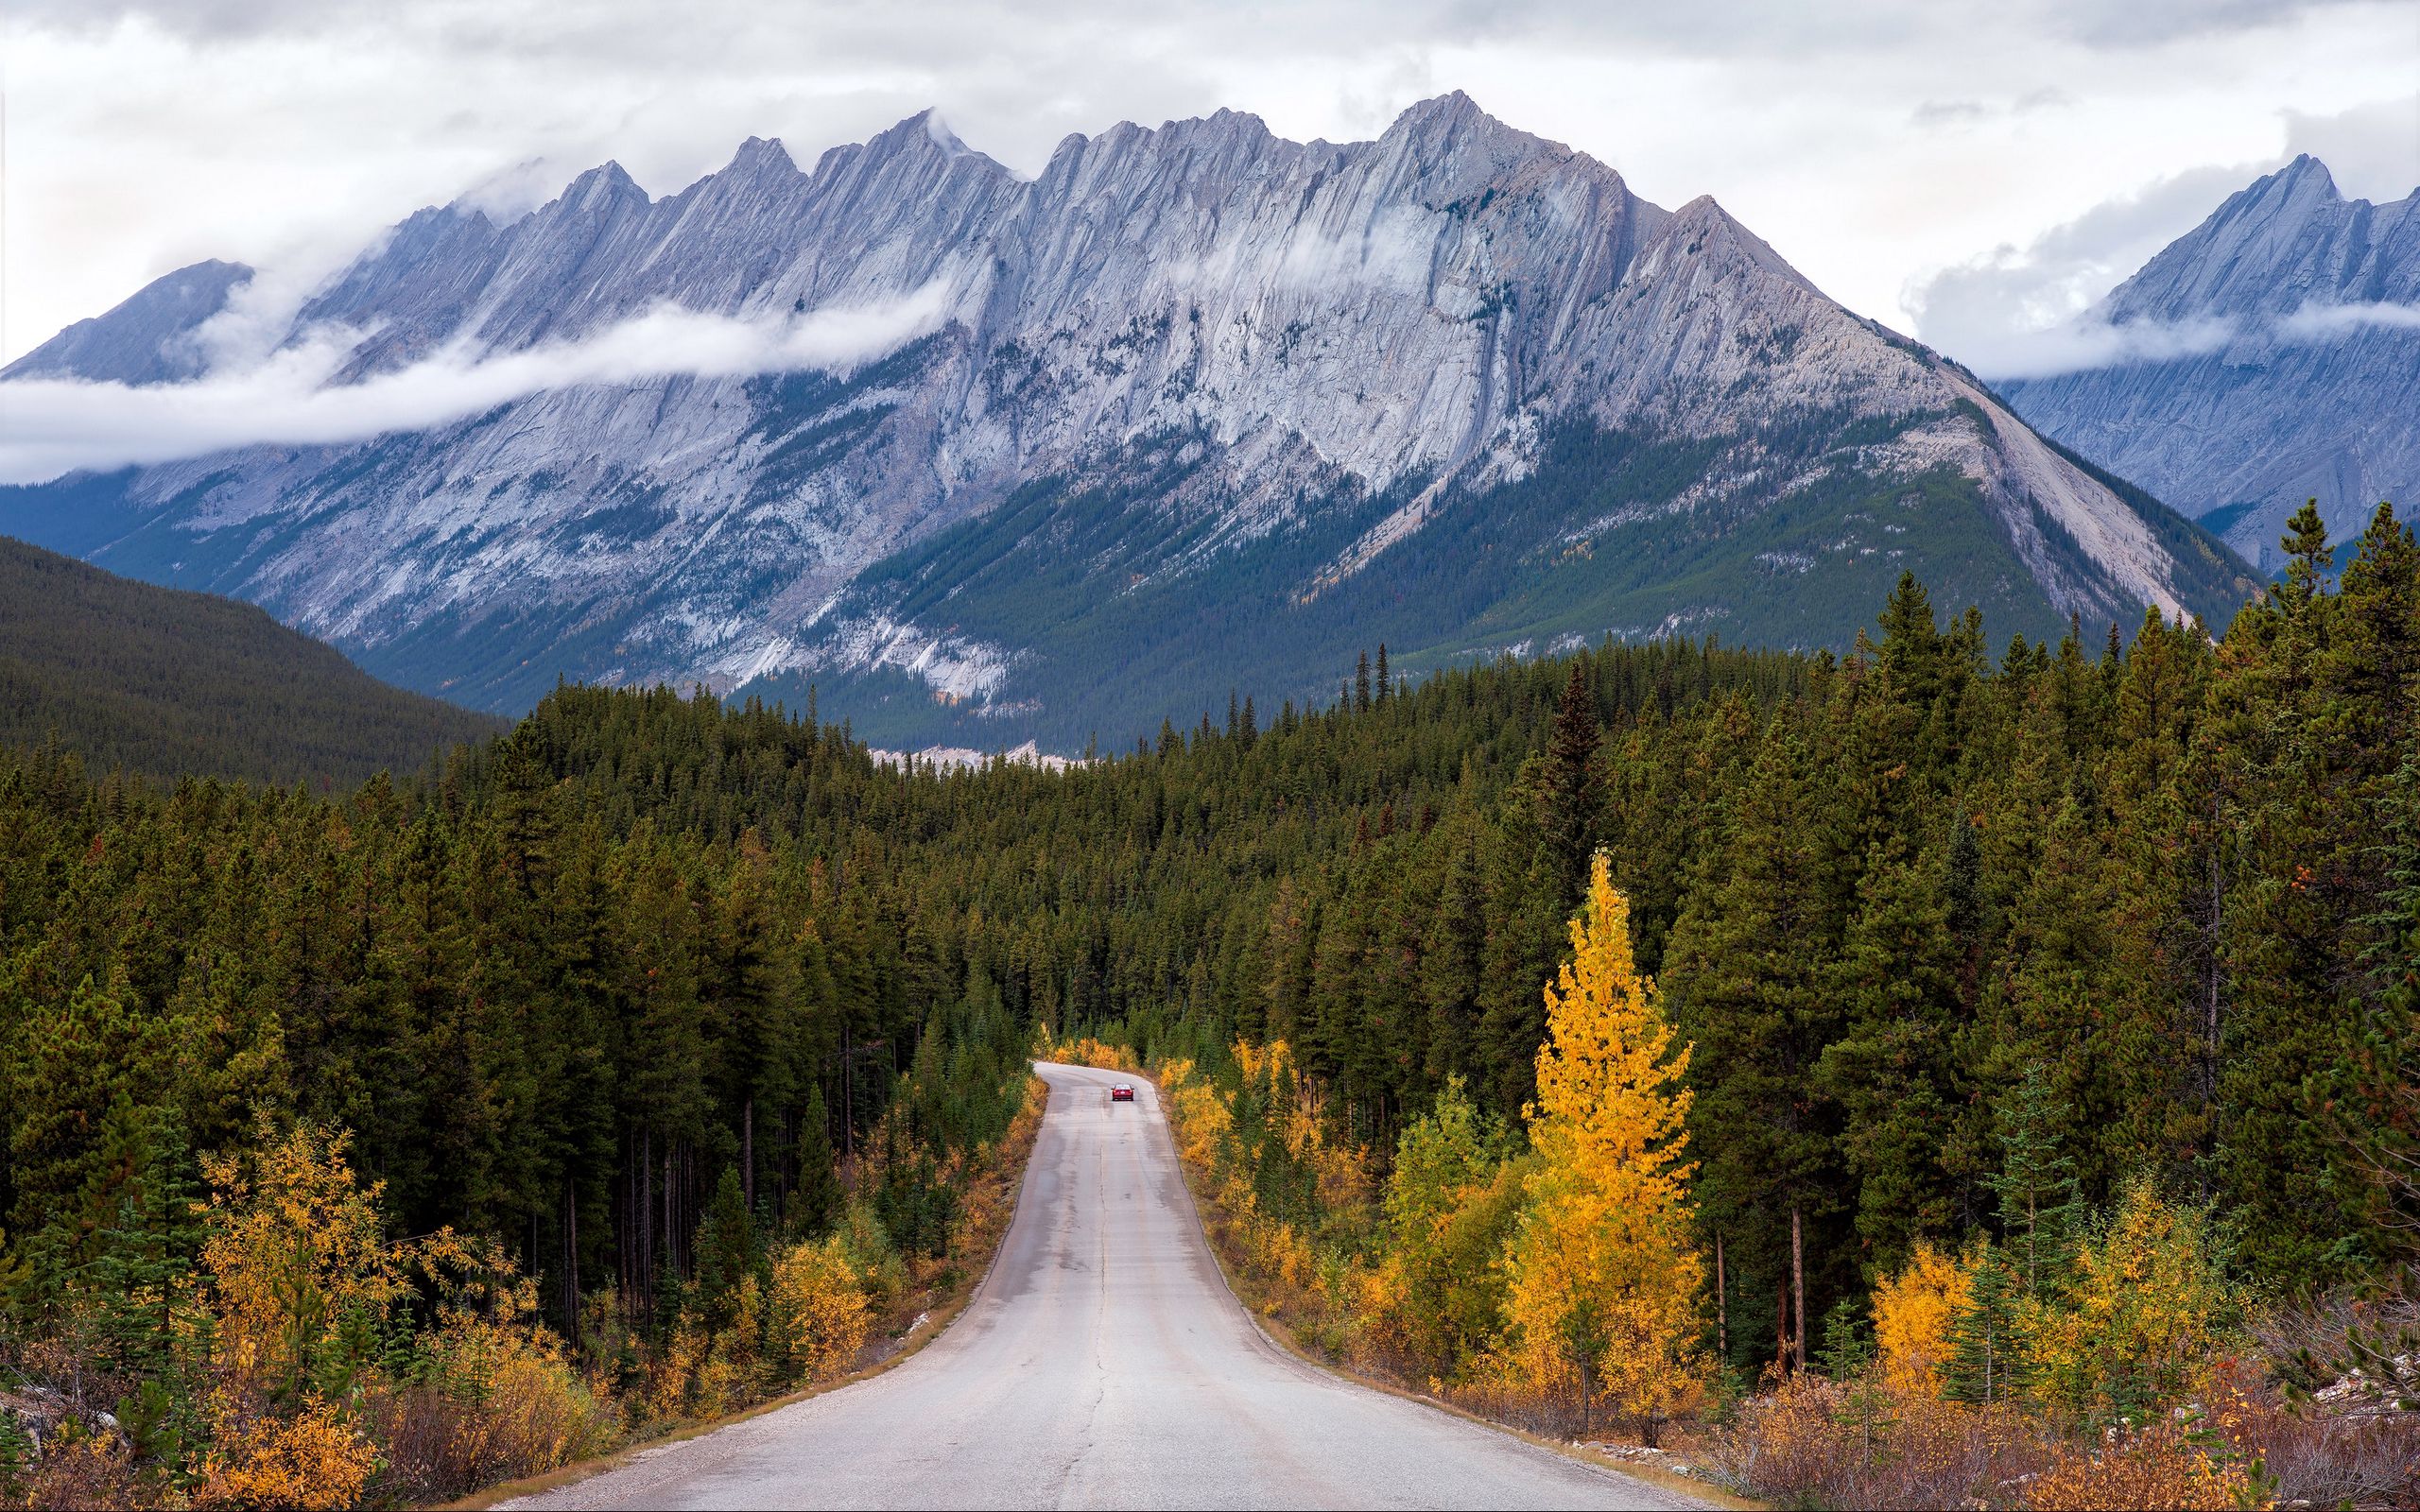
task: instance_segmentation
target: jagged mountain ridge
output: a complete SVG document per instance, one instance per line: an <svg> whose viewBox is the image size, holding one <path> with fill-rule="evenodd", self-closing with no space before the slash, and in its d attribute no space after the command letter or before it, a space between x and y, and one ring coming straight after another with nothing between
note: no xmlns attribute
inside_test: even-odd
<svg viewBox="0 0 2420 1512"><path fill-rule="evenodd" d="M884 352L831 370L591 382L541 390L453 423L346 446L254 447L0 498L0 522L118 569L250 596L401 681L501 708L525 705L557 677L823 687L827 713L856 706L885 739L1074 745L1083 730L1189 714L1228 687L1296 696L1380 638L1421 660L1685 627L1803 644L1845 643L1901 564L2033 631L2065 620L2233 609L2240 566L2166 512L2048 450L1960 369L1832 303L1709 198L1665 212L1596 160L1504 126L1457 94L1413 108L1372 144L1288 143L1240 113L1069 138L1031 182L961 145L928 113L799 171L776 144L751 140L725 170L654 200L611 163L508 224L463 205L418 213L296 312L292 338L348 333L338 382L368 381L445 354L527 354L596 338L666 304L778 331L842 311L912 318ZM158 381L86 334L81 356L43 348L7 372ZM209 313L153 339L171 367Z"/></svg>
<svg viewBox="0 0 2420 1512"><path fill-rule="evenodd" d="M2210 332L2203 350L2167 360L2135 362L2001 386L2020 413L2048 434L2211 524L2250 559L2274 561L2285 517L2313 496L2335 535L2358 533L2379 500L2411 501L2420 481L2420 426L2412 422L2420 386L2420 193L2385 205L2343 198L2325 165L2308 154L2233 195L2200 226L2167 248L2111 293L2092 317L2121 328L2137 323Z"/></svg>

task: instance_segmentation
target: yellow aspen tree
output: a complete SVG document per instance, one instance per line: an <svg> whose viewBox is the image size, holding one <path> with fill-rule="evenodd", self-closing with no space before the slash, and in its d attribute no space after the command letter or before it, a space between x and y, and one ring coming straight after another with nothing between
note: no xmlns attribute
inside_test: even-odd
<svg viewBox="0 0 2420 1512"><path fill-rule="evenodd" d="M1634 970L1626 898L1612 885L1607 857L1593 860L1586 904L1569 925L1573 957L1546 990L1548 1034L1536 1060L1538 1098L1525 1109L1538 1163L1526 1181L1526 1205L1508 1247L1507 1362L1529 1388L1577 1400L1584 1427L1599 1404L1632 1419L1651 1445L1661 1423L1693 1404L1701 1385L1696 1304L1704 1267L1691 1242L1687 1184L1696 1165L1683 1159L1690 1093L1679 1084L1688 1065L1688 1046L1675 1051L1653 985Z"/></svg>
<svg viewBox="0 0 2420 1512"><path fill-rule="evenodd" d="M1876 1285L1873 1302L1876 1350L1884 1383L1896 1393L1932 1397L1941 1395L1940 1372L1953 1353L1953 1332L1959 1316L1971 1307L1973 1267L1920 1240L1904 1269Z"/></svg>

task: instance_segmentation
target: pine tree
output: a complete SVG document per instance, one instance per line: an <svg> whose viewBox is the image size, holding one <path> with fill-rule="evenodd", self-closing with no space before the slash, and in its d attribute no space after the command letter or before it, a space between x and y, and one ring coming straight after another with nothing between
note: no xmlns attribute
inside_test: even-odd
<svg viewBox="0 0 2420 1512"><path fill-rule="evenodd" d="M1553 873L1567 890L1577 891L1594 841L1601 797L1601 781L1597 759L1601 738L1597 702L1584 660L1576 660L1557 709L1549 740L1538 772L1538 823L1542 843Z"/></svg>
<svg viewBox="0 0 2420 1512"><path fill-rule="evenodd" d="M829 1112L820 1085L810 1088L799 1118L800 1132L794 1155L798 1182L791 1199L790 1220L798 1231L811 1238L821 1238L838 1218L844 1194L838 1181L829 1129Z"/></svg>
<svg viewBox="0 0 2420 1512"><path fill-rule="evenodd" d="M1752 770L1738 791L1730 836L1707 866L1673 930L1665 973L1680 1031L1694 1042L1692 1128L1705 1166L1699 1192L1709 1219L1727 1235L1743 1270L1776 1277L1785 1299L1806 1293L1805 1228L1829 1221L1841 1182L1836 1108L1818 1095L1810 1071L1839 1034L1840 1013L1825 978L1838 948L1837 885L1807 787L1804 748L1796 733L1777 720L1763 736ZM1783 1330L1804 1364L1810 1324L1803 1314ZM1844 1249L1822 1243L1816 1253Z"/></svg>
<svg viewBox="0 0 2420 1512"><path fill-rule="evenodd" d="M743 1280L756 1273L762 1257L762 1246L754 1217L749 1210L736 1168L726 1166L698 1229L693 1251L697 1260L696 1302L708 1332L717 1332L733 1325L733 1303Z"/></svg>
<svg viewBox="0 0 2420 1512"><path fill-rule="evenodd" d="M1844 1155L1858 1182L1856 1225L1876 1268L1895 1271L1919 1239L1952 1232L1957 1215L1955 1186L1941 1161L1951 1142L1956 1108L1965 1101L1953 1056L1953 1035L1959 1021L1959 941L1952 925L1952 891L1947 868L1937 855L1906 862L1885 855L1868 860L1859 916L1851 927L1829 996L1844 1010L1839 1037L1822 1050L1815 1068L1817 1080L1845 1113Z"/></svg>

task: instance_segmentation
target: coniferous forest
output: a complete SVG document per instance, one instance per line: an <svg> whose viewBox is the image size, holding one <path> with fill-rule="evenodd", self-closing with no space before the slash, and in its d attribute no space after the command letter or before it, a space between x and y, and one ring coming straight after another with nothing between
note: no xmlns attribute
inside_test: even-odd
<svg viewBox="0 0 2420 1512"><path fill-rule="evenodd" d="M225 598L134 581L0 536L0 745L24 747L54 744L98 765L171 781L189 774L310 785L316 790L355 786L382 769L413 773L456 743L480 739L503 728L500 720L380 683L329 646L276 623L262 610Z"/></svg>
<svg viewBox="0 0 2420 1512"><path fill-rule="evenodd" d="M1329 708L1236 706L1068 771L887 763L805 711L564 686L510 731L345 792L115 777L57 745L0 752L0 1262L11 1368L77 1378L132 1428L136 1474L200 1500L264 1500L349 1401L386 1436L354 1489L404 1501L561 1462L648 1421L709 1413L823 1372L865 1336L856 1303L966 1256L961 1217L981 1163L1030 1109L1023 1059L1039 1036L1095 1039L1250 1103L1280 1044L1320 1143L1365 1162L1374 1227L1327 1226L1334 1245L1373 1246L1417 1208L1395 1177L1462 1140L1474 1212L1496 1160L1555 1162L1551 1121L1586 1102L1546 1045L1555 1003L1580 1001L1608 918L1627 918L1615 974L1653 980L1691 1165L1678 1235L1705 1279L1684 1297L1688 1353L1731 1400L1774 1365L1850 1380L1905 1327L1910 1289L1958 1270L1937 1343L1988 1349L1999 1286L2042 1287L2040 1265L2111 1265L2128 1222L2185 1234L2237 1299L2389 1297L2414 1259L2420 1153L2420 545L2385 507L2360 540L2332 545L2306 510L2284 576L2215 638L2198 622L2075 627L2056 644L2011 639L1904 578L1852 653L1803 655L1674 641L1468 666L1407 685L1373 647ZM499 1366L553 1383L541 1447L474 1466L406 1449L498 1397ZM1457 1338L1391 1336L1385 1349L1409 1380L1480 1379L1474 1347L1528 1307L1515 1279ZM1967 1362L1937 1362L1985 1405L2034 1391L2088 1414L2166 1405L2165 1387L2013 1388ZM310 1314L280 1312L275 1214L324 1229ZM1261 1186L1317 1230L1325 1199ZM2297 1344L2315 1372L2346 1334ZM0 1444L0 1479L30 1462Z"/></svg>

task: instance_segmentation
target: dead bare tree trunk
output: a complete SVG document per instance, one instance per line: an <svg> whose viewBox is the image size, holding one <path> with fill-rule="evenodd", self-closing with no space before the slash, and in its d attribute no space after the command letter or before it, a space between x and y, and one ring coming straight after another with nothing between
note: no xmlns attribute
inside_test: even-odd
<svg viewBox="0 0 2420 1512"><path fill-rule="evenodd" d="M1718 1305L1718 1358L1728 1362L1727 1330L1727 1297L1723 1241L1722 1236L1719 1231L1716 1236L1716 1248Z"/></svg>
<svg viewBox="0 0 2420 1512"><path fill-rule="evenodd" d="M566 1338L577 1344L579 1337L580 1290L577 1221L577 1199L576 1183L567 1174L565 1191L564 1314L565 1318L564 1332Z"/></svg>
<svg viewBox="0 0 2420 1512"><path fill-rule="evenodd" d="M1789 1317L1789 1293L1787 1285L1777 1276L1776 1282L1777 1330L1776 1334L1776 1365L1786 1371L1790 1362Z"/></svg>
<svg viewBox="0 0 2420 1512"><path fill-rule="evenodd" d="M1792 1304L1796 1326L1794 1351L1796 1367L1803 1371L1807 1366L1807 1324L1806 1307L1802 1212L1794 1203L1791 1212L1791 1247Z"/></svg>

